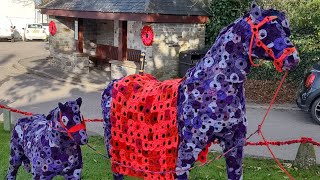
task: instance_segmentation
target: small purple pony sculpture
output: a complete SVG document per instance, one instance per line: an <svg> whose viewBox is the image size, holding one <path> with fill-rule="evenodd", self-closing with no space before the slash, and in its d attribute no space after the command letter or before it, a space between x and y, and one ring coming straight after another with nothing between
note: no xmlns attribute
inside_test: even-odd
<svg viewBox="0 0 320 180"><path fill-rule="evenodd" d="M268 10L261 9L256 3L252 3L250 12L243 17L238 19L221 31L215 43L202 60L197 63L195 67L189 69L178 90L179 96L177 106L177 117L179 136L178 158L177 158L175 179L184 180L188 179L189 170L198 158L200 152L216 139L218 140L224 152L226 152L234 147L236 147L225 155L227 169L228 179L233 180L237 180L242 179L243 175L242 165L243 151L247 130L247 123L245 101L244 83L246 76L249 72L250 68L253 64L252 57L270 60L273 60L278 71L287 70L292 70L298 65L299 59L298 54L293 45L289 40L290 32L288 22L284 13L272 9ZM110 119L110 111L113 98L112 96L113 84L120 80L115 80L108 85L102 95L102 106L105 125L105 143L109 154L112 146L110 140L112 136L110 133L111 124ZM114 179L123 179L123 174L114 174Z"/></svg>
<svg viewBox="0 0 320 180"><path fill-rule="evenodd" d="M26 171L32 173L33 179L37 179L49 180L58 175L64 176L65 178L70 180L81 179L82 163L82 159L81 150L79 145L84 145L89 141L86 132L85 123L80 112L80 107L83 99L79 98L75 101L70 101L64 104L59 103L57 108L53 109L47 116L43 115L36 115L29 117L19 119L13 130L10 146L11 150L10 157L10 163L7 174L7 179L12 180L16 179L16 175L21 164L25 167Z"/></svg>

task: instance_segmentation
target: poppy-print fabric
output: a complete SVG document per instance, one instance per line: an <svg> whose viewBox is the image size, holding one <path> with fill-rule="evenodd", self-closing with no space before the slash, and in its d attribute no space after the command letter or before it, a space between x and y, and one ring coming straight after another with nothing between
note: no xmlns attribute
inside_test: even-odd
<svg viewBox="0 0 320 180"><path fill-rule="evenodd" d="M16 179L16 175L20 166L22 164L27 172L31 172L34 180L49 180L58 175L64 176L65 178L70 180L81 179L82 163L82 158L80 144L86 144L88 140L85 130L81 130L72 134L73 140L69 137L61 125L61 121L68 128L69 128L81 123L81 115L80 113L81 97L75 101L70 101L63 104L59 103L59 106L50 112L47 116L39 114L24 118L19 119L12 132L12 136L10 146L10 163L7 174L7 180L12 180ZM60 120L60 113L62 119Z"/></svg>

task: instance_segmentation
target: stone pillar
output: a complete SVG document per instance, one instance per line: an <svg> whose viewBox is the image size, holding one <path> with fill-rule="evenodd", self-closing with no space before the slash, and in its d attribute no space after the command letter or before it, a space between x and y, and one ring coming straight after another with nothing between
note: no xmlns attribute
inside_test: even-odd
<svg viewBox="0 0 320 180"><path fill-rule="evenodd" d="M11 123L11 112L7 110L3 110L3 114L4 128L5 131L11 131L12 126Z"/></svg>
<svg viewBox="0 0 320 180"><path fill-rule="evenodd" d="M305 143L301 143L298 150L294 163L294 167L295 166L299 168L308 169L312 167L316 166L316 157L315 150L313 145L309 143L303 144Z"/></svg>

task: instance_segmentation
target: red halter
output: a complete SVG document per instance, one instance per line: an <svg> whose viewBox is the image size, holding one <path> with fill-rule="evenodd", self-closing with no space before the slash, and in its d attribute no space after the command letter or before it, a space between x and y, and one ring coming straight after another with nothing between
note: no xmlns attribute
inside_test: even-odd
<svg viewBox="0 0 320 180"><path fill-rule="evenodd" d="M60 122L61 126L66 130L62 132L66 132L71 139L74 140L74 139L71 134L72 133L78 132L78 131L82 130L86 130L86 126L83 115L82 117L81 124L78 124L74 126L69 129L66 127L62 121L62 116L60 111L59 114Z"/></svg>
<svg viewBox="0 0 320 180"><path fill-rule="evenodd" d="M274 59L274 63L273 61L275 67L278 72L282 72L283 62L285 58L293 53L297 49L294 47L288 48L287 47L279 58L276 58L272 49L267 47L261 40L259 37L259 28L264 25L264 24L273 20L277 18L276 16L267 16L258 24L254 24L249 16L247 19L246 17L246 21L250 24L252 32L252 35L250 43L249 52L249 59L252 66L257 67L261 65L262 65L262 61L259 62L259 64L255 64L252 59L252 49L254 37L256 40L256 44L258 47L262 47L268 54L268 55Z"/></svg>

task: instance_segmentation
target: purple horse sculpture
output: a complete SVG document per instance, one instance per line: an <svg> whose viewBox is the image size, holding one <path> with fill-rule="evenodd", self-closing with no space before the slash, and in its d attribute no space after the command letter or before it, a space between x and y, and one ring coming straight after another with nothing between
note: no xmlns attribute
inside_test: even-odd
<svg viewBox="0 0 320 180"><path fill-rule="evenodd" d="M86 144L88 141L86 130L85 123L80 112L80 107L83 99L79 98L75 101L71 101L64 103L66 104L59 103L57 108L53 109L47 116L43 115L36 115L29 117L19 119L13 130L10 146L11 151L10 156L10 163L7 174L7 179L12 180L16 179L16 175L21 164L22 164L27 172L31 172L34 180L49 180L58 175L64 176L66 179L70 180L81 179L82 163L82 158L80 146Z"/></svg>
<svg viewBox="0 0 320 180"><path fill-rule="evenodd" d="M260 8L257 4L252 3L250 12L225 28L220 33L212 47L202 59L193 68L189 69L185 77L181 82L178 89L177 116L177 125L179 136L179 141L175 173L175 179L182 180L187 180L190 169L198 158L200 153L210 144L217 139L225 153L232 148L234 148L225 155L228 179L233 180L238 180L243 178L242 161L248 122L246 116L244 81L251 68L254 64L252 58L266 59L272 61L279 72L295 69L299 61L298 53L289 39L290 33L288 21L283 13L273 9L265 10ZM110 119L110 112L114 99L113 94L114 84L120 80L113 80L106 88L102 95L102 107L104 119L105 137L105 143L108 154L112 146L112 136L111 132L112 122ZM114 173L114 179L123 179L123 174Z"/></svg>

